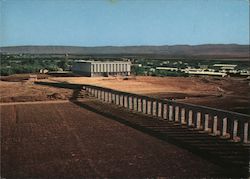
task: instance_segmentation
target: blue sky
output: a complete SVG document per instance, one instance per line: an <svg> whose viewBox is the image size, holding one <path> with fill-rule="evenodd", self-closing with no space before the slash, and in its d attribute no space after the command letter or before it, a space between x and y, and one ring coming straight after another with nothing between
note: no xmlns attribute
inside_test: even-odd
<svg viewBox="0 0 250 179"><path fill-rule="evenodd" d="M186 44L194 45L201 44L227 44L231 43L244 44L249 44L249 0L0 0L1 20L0 28L1 46L26 45L70 45L77 46L136 45L163 45Z"/></svg>

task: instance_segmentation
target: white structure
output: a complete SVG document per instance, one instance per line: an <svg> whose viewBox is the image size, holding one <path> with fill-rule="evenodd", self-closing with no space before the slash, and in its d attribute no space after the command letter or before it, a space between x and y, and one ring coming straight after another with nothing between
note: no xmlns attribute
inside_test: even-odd
<svg viewBox="0 0 250 179"><path fill-rule="evenodd" d="M196 70L190 70L187 72L185 72L191 75L205 75L218 76L225 77L227 74L226 73L218 72L202 71Z"/></svg>
<svg viewBox="0 0 250 179"><path fill-rule="evenodd" d="M214 64L213 67L218 68L224 70L234 70L237 65L229 64Z"/></svg>
<svg viewBox="0 0 250 179"><path fill-rule="evenodd" d="M80 60L82 61L77 61L73 64L72 69L73 73L82 74L80 75L92 77L93 76L97 76L122 75L126 76L130 75L131 69L131 62L129 61L86 61Z"/></svg>
<svg viewBox="0 0 250 179"><path fill-rule="evenodd" d="M178 68L168 67L156 67L156 70L161 70L174 71L178 71Z"/></svg>

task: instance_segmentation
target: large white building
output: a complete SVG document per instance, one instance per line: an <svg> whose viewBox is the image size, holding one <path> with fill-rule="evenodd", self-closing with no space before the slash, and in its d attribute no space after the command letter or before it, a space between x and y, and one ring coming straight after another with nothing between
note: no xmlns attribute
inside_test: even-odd
<svg viewBox="0 0 250 179"><path fill-rule="evenodd" d="M82 74L80 75L92 77L93 76L112 76L121 75L126 76L130 75L131 69L131 62L127 61L86 61L80 60L74 62L72 68L73 73Z"/></svg>

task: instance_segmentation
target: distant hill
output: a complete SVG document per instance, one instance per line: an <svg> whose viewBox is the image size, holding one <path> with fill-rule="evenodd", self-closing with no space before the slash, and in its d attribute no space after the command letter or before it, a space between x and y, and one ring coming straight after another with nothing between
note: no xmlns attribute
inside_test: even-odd
<svg viewBox="0 0 250 179"><path fill-rule="evenodd" d="M225 44L207 44L205 45L197 45L193 46L189 45L176 45L170 46L166 45L162 46L114 46L92 47L65 46L18 46L4 47L0 47L0 53L7 54L58 54L71 54L94 55L135 55L133 56L140 55L154 55L168 57L197 57L220 58L249 58L249 51L250 45Z"/></svg>

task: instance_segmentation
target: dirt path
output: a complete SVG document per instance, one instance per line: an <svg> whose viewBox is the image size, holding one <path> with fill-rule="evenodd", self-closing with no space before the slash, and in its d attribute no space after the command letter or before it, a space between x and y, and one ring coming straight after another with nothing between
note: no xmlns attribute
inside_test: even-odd
<svg viewBox="0 0 250 179"><path fill-rule="evenodd" d="M57 100L55 101L37 101L29 102L31 101L23 102L12 102L4 103L0 103L0 106L5 106L18 105L25 104L23 105L28 104L52 104L63 103L67 103L71 101L67 100Z"/></svg>

